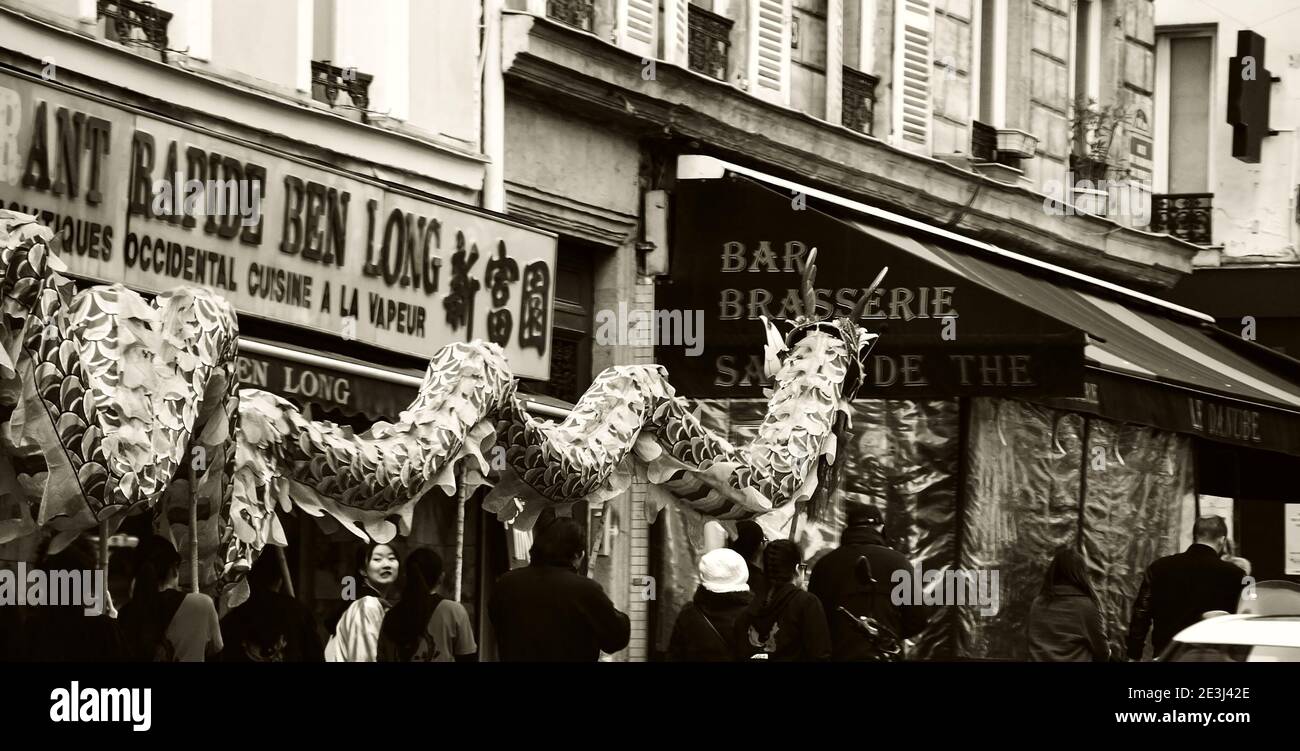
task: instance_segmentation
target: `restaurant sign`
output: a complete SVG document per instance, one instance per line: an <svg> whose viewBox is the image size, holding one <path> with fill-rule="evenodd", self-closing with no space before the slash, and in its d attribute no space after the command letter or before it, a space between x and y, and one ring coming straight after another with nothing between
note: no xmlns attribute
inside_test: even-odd
<svg viewBox="0 0 1300 751"><path fill-rule="evenodd" d="M821 316L848 316L882 266L890 267L885 281L867 300L860 325L882 337L868 360L861 397L946 398L963 395L1082 396L1083 342L1081 333L964 275L916 242L903 249L847 222L744 179L679 180L674 202L675 226L671 274L656 290L657 313L703 310L702 347L686 348L665 335L656 339L656 360L667 367L673 382L686 395L711 398L760 398L765 385L762 318L789 320L802 311L801 273L811 248L818 248L815 304Z"/></svg>
<svg viewBox="0 0 1300 751"><path fill-rule="evenodd" d="M241 384L270 391L303 405L312 404L349 415L362 415L370 419L391 419L409 407L417 394L417 388L336 369L309 365L270 355L241 351L237 360L237 373Z"/></svg>
<svg viewBox="0 0 1300 751"><path fill-rule="evenodd" d="M62 255L73 275L96 281L119 282L148 293L183 285L207 286L221 293L242 313L279 321L426 358L448 343L479 338L502 345L516 374L542 380L548 378L556 237L491 214L423 197L248 142L235 140L7 74L0 74L0 206L33 215L62 236Z"/></svg>

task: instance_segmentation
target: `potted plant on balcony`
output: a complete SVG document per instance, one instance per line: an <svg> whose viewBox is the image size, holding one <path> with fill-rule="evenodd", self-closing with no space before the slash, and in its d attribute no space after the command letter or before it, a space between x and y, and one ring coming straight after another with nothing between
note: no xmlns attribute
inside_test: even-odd
<svg viewBox="0 0 1300 751"><path fill-rule="evenodd" d="M1076 178L1097 181L1104 180L1112 170L1111 153L1115 136L1122 126L1130 125L1134 114L1121 104L1100 106L1096 99L1080 97L1073 107L1072 129L1075 147L1071 160L1071 166Z"/></svg>
<svg viewBox="0 0 1300 751"><path fill-rule="evenodd" d="M1121 104L1101 105L1093 98L1080 97L1074 104L1071 126L1075 147L1069 158L1076 206L1094 214L1106 215L1107 186L1108 177L1113 176L1122 180L1127 176L1112 162L1111 153L1116 133L1132 122L1133 112Z"/></svg>

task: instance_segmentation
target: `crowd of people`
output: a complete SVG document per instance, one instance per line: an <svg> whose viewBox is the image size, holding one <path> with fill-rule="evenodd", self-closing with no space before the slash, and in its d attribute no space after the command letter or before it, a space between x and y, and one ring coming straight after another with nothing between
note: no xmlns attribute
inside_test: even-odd
<svg viewBox="0 0 1300 751"><path fill-rule="evenodd" d="M314 613L284 590L284 573L275 556L261 555L247 574L248 598L220 620L211 598L179 589L180 556L170 541L154 535L138 545L131 598L118 614L87 615L80 606L38 607L15 623L12 612L0 613L0 659L10 661L477 662L479 647L464 605L439 595L444 563L436 551L420 547L401 560L395 545L369 543L357 560L357 590L333 620L324 644ZM904 659L906 641L923 632L935 608L892 598L894 572L912 572L912 562L886 542L883 513L872 504L848 503L840 545L809 568L797 543L783 539L767 542L755 522L738 522L734 540L699 557L699 586L676 617L666 655L670 661L894 661ZM1159 559L1147 568L1134 602L1125 655L1112 653L1083 557L1072 545L1061 549L1047 567L1041 590L1029 609L1025 634L1030 661L1141 660L1149 634L1154 654L1159 654L1177 632L1212 611L1235 611L1249 563L1223 555L1228 530L1221 517L1206 517L1195 522L1193 543L1186 551ZM586 547L582 530L572 519L556 518L537 531L529 565L505 573L497 581L486 607L500 661L593 661L626 648L631 624L598 583L581 573ZM43 561L47 571L94 568L94 555L78 543Z"/></svg>

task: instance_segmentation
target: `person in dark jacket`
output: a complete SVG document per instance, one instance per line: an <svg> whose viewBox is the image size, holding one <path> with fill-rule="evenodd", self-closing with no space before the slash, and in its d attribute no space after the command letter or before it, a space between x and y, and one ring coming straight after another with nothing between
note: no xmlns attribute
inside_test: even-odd
<svg viewBox="0 0 1300 751"><path fill-rule="evenodd" d="M731 541L728 547L739 554L745 561L748 573L748 587L754 598L761 599L765 597L768 589L768 581L763 569L758 566L765 539L761 526L752 520L737 521L737 538Z"/></svg>
<svg viewBox="0 0 1300 751"><path fill-rule="evenodd" d="M1041 592L1032 603L1027 623L1028 656L1032 662L1060 662L1109 661L1110 652L1097 604L1097 599L1088 579L1083 557L1071 547L1064 547L1057 552L1047 570Z"/></svg>
<svg viewBox="0 0 1300 751"><path fill-rule="evenodd" d="M1236 611L1242 589L1244 572L1233 564L1219 558L1227 536L1227 527L1222 517L1210 516L1198 519L1193 527L1194 542L1186 551L1158 559L1148 567L1134 602L1127 641L1127 652L1130 660L1140 660L1150 631L1153 653L1158 656L1179 631L1199 621L1205 612L1219 610L1231 613Z"/></svg>
<svg viewBox="0 0 1300 751"><path fill-rule="evenodd" d="M921 603L896 605L891 599L895 571L904 571L909 580L914 574L910 561L902 554L888 547L883 535L884 517L877 506L850 501L846 506L846 525L839 547L818 561L810 578L809 591L818 597L824 607L833 645L832 659L839 661L868 661L880 658L873 642L841 607L858 617L869 616L890 632L899 643L920 633L926 625L930 611Z"/></svg>
<svg viewBox="0 0 1300 751"><path fill-rule="evenodd" d="M768 577L770 587L766 597L756 601L737 619L736 640L751 659L767 659L775 661L824 661L831 657L831 642L824 611L817 597L801 588L796 581L802 565L802 550L791 540L777 540L768 544L763 553L764 570Z"/></svg>
<svg viewBox="0 0 1300 751"><path fill-rule="evenodd" d="M314 617L308 609L292 597L281 592L283 580L278 553L268 547L257 558L246 576L250 593L246 601L229 612L220 624L225 644L219 660L225 662L323 662L323 649Z"/></svg>
<svg viewBox="0 0 1300 751"><path fill-rule="evenodd" d="M582 531L573 520L562 517L540 531L531 551L529 565L502 575L498 580L488 606L489 617L497 638L499 656L502 661L597 661L601 652L614 653L626 647L630 638L630 619L616 608L599 584L578 573L585 553Z"/></svg>
<svg viewBox="0 0 1300 751"><path fill-rule="evenodd" d="M51 604L30 607L13 657L16 661L44 663L81 662L120 662L127 660L127 647L116 620L103 611L93 615L86 612L91 603L74 604L64 603L56 605ZM84 577L96 569L95 555L84 538L76 541L62 551L46 557L41 565L53 590L56 573L80 572ZM107 598L107 587L98 597Z"/></svg>
<svg viewBox="0 0 1300 751"><path fill-rule="evenodd" d="M711 551L702 556L699 564L700 584L695 593L692 602L685 605L677 617L670 641L667 659L679 662L715 662L736 660L743 654L747 655L743 643L737 644L736 621L749 606L753 598L749 588L747 562L735 550L723 548Z"/></svg>

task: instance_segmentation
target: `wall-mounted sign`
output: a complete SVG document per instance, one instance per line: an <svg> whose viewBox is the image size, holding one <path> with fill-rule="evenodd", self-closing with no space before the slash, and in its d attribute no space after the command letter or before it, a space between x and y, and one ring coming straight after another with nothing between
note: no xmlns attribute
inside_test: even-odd
<svg viewBox="0 0 1300 751"><path fill-rule="evenodd" d="M151 117L14 76L0 75L0 202L6 208L33 214L64 237L62 255L74 275L156 292L187 283L216 289L243 313L292 324L427 358L450 342L481 338L502 345L516 374L541 379L548 378L556 239L550 235L493 215L421 197L275 151Z"/></svg>
<svg viewBox="0 0 1300 751"><path fill-rule="evenodd" d="M867 363L865 384L859 395L922 398L980 394L1076 396L1082 389L1083 338L1070 328L968 277L918 242L907 251L848 223L746 180L679 180L674 201L675 230L670 279L656 288L655 359L667 367L672 381L685 395L715 398L760 398L765 385L762 318L787 319L801 311L800 281L804 261L811 248L818 247L816 305L826 315L848 315L880 268L888 265L890 274L867 302L861 325L882 336ZM702 330L675 327L673 322L701 320ZM697 341L684 341L677 333L694 334Z"/></svg>
<svg viewBox="0 0 1300 751"><path fill-rule="evenodd" d="M1233 126L1232 155L1245 163L1260 163L1262 139L1277 133L1269 127L1271 90L1272 83L1280 80L1265 69L1265 38L1253 31L1239 30L1237 38L1237 56L1230 58L1228 78L1227 122Z"/></svg>

